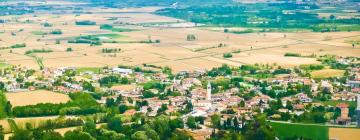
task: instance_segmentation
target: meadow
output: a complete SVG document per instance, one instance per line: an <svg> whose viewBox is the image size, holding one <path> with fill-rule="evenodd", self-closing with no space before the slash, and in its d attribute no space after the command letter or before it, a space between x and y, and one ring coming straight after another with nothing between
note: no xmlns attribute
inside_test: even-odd
<svg viewBox="0 0 360 140"><path fill-rule="evenodd" d="M310 124L295 124L276 122L271 122L271 126L276 130L277 136L279 136L279 139L282 140L288 139L292 139L295 137L299 138L301 137L305 139L320 140L328 140L329 138L329 130L327 126L314 125Z"/></svg>

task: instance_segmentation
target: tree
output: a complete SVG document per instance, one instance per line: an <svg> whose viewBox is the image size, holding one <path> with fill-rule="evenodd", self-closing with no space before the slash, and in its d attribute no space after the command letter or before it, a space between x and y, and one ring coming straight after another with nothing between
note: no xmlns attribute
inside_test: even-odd
<svg viewBox="0 0 360 140"><path fill-rule="evenodd" d="M211 120L212 126L215 130L215 128L220 128L220 124L221 118L219 114L215 114L211 116Z"/></svg>
<svg viewBox="0 0 360 140"><path fill-rule="evenodd" d="M87 132L91 134L95 134L96 132L96 124L92 121L86 121L82 128L84 132Z"/></svg>
<svg viewBox="0 0 360 140"><path fill-rule="evenodd" d="M341 109L337 107L336 106L333 117L332 118L334 121L339 117L341 113Z"/></svg>
<svg viewBox="0 0 360 140"><path fill-rule="evenodd" d="M158 114L161 114L165 112L168 108L166 104L162 104L161 106L157 111Z"/></svg>
<svg viewBox="0 0 360 140"><path fill-rule="evenodd" d="M73 50L73 49L69 47L69 48L66 49L67 52L72 52Z"/></svg>
<svg viewBox="0 0 360 140"><path fill-rule="evenodd" d="M125 105L120 105L119 107L119 111L121 114L126 112L127 108L127 106Z"/></svg>
<svg viewBox="0 0 360 140"><path fill-rule="evenodd" d="M42 134L41 139L42 140L64 140L64 139L61 135L60 133L51 131L50 132L46 132Z"/></svg>
<svg viewBox="0 0 360 140"><path fill-rule="evenodd" d="M193 138L186 133L186 132L179 130L175 130L175 132L173 132L170 138L170 140L194 140L194 138Z"/></svg>
<svg viewBox="0 0 360 140"><path fill-rule="evenodd" d="M83 83L83 89L88 91L93 92L95 91L95 87L89 82L85 81Z"/></svg>
<svg viewBox="0 0 360 140"><path fill-rule="evenodd" d="M260 115L255 118L255 121L250 124L248 129L245 134L245 139L248 140L274 140L275 138L275 133L267 123L266 125L266 116L264 115Z"/></svg>
<svg viewBox="0 0 360 140"><path fill-rule="evenodd" d="M32 140L33 138L31 131L27 130L17 130L19 131L15 131L13 135L10 137L9 136L9 140Z"/></svg>
<svg viewBox="0 0 360 140"><path fill-rule="evenodd" d="M106 103L105 103L107 107L111 107L115 105L116 105L115 100L112 98L106 98Z"/></svg>
<svg viewBox="0 0 360 140"><path fill-rule="evenodd" d="M0 90L4 90L5 88L5 84L2 82L0 82Z"/></svg>
<svg viewBox="0 0 360 140"><path fill-rule="evenodd" d="M196 129L197 127L197 125L194 117L190 116L187 118L187 122L186 123L188 127L192 129Z"/></svg>
<svg viewBox="0 0 360 140"><path fill-rule="evenodd" d="M83 132L79 130L76 130L72 131L67 131L64 135L65 140L94 140L96 139L92 137L89 133Z"/></svg>
<svg viewBox="0 0 360 140"><path fill-rule="evenodd" d="M107 124L108 128L117 132L121 132L122 128L122 123L121 118L116 117L112 117L114 118L111 118Z"/></svg>
<svg viewBox="0 0 360 140"><path fill-rule="evenodd" d="M120 133L117 133L117 132L105 129L100 129L99 131L99 135L101 136L97 136L97 139L108 140L123 140L125 137L125 135Z"/></svg>
<svg viewBox="0 0 360 140"><path fill-rule="evenodd" d="M147 136L145 131L139 131L135 132L132 136L131 134L131 139L136 140L148 140L149 138Z"/></svg>
<svg viewBox="0 0 360 140"><path fill-rule="evenodd" d="M178 118L170 120L169 125L172 131L173 131L178 128L184 128L184 123L182 119L181 118Z"/></svg>

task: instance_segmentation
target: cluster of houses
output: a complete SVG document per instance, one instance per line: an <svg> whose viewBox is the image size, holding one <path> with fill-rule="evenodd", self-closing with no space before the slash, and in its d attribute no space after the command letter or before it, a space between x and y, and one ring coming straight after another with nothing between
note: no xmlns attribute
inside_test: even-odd
<svg viewBox="0 0 360 140"><path fill-rule="evenodd" d="M39 72L24 68L14 66L10 69L0 69L0 80L4 85L5 90L9 93L34 90L39 89L46 89L61 93L82 92L90 92L84 90L83 83L87 82L97 89L108 94L97 101L104 105L109 97L115 100L120 96L131 99L131 102L127 101L125 105L135 106L137 102L147 101L147 105L141 106L140 110L126 110L125 115L131 115L140 112L150 116L156 116L159 110L163 105L167 105L166 113L174 112L183 110L189 102L193 105L191 112L183 116L185 121L188 116L208 118L215 113L220 113L224 122L230 116L250 120L258 111L262 112L266 109L270 108L270 102L278 100L270 97L261 92L262 87L252 84L250 81L255 79L246 79L238 84L246 90L241 92L245 94L253 90L256 94L249 99L245 99L239 95L241 89L238 87L233 87L215 94L213 92L212 78L204 75L205 71L199 71L191 72L185 71L181 72L175 77L170 78L167 74L160 72L149 75L141 72L135 72L131 69L125 68L105 68L97 72L91 70L78 72L76 68L70 67L55 68L57 69L46 68ZM326 80L316 81L307 77L302 77L295 74L290 74L278 76L274 78L268 78L264 80L269 84L266 90L271 90L276 88L275 93L277 94L285 91L292 84L299 84L309 86L312 94L301 92L293 95L280 98L282 106L277 112L300 115L306 111L305 106L309 104L318 105L322 103L315 102L313 98L320 92L325 92L332 96L330 100L355 102L359 98L360 90L360 68L351 68L349 72L353 77L348 79L345 83L338 82L333 80ZM166 85L165 91L178 92L180 96L171 96L166 99L159 99L158 97L148 98L143 98L143 94L144 90L142 84L151 81L158 81ZM99 79L110 75L115 75L131 79L131 84L122 84L105 87L100 86ZM353 120L349 116L349 105L345 103L340 103L335 106L341 110L341 114L333 123L345 125L350 124ZM165 94L155 89L149 89L156 94ZM268 118L273 119L279 118L279 114L274 114ZM290 111L287 106L292 106ZM223 77L227 79L232 77ZM360 104L358 109L360 113ZM203 130L207 129L205 126Z"/></svg>

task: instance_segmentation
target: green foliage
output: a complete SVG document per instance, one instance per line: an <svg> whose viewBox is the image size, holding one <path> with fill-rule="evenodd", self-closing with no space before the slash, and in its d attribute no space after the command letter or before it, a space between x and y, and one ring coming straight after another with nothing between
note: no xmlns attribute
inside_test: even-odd
<svg viewBox="0 0 360 140"><path fill-rule="evenodd" d="M5 95L1 90L0 92L0 119L3 118L8 117L6 116L11 116L11 107L12 107L9 101L8 102Z"/></svg>
<svg viewBox="0 0 360 140"><path fill-rule="evenodd" d="M120 77L116 75L109 75L111 76L107 76L100 79L98 81L100 85L101 86L105 86L110 87L116 84L130 84L129 78L128 80L126 77Z"/></svg>
<svg viewBox="0 0 360 140"><path fill-rule="evenodd" d="M54 30L53 29L50 33L50 34L61 35L63 33L62 30L58 29Z"/></svg>
<svg viewBox="0 0 360 140"><path fill-rule="evenodd" d="M44 123L40 123L38 127L38 129L53 129L62 128L78 126L82 125L84 123L82 119L78 118L67 118L59 117L59 118L52 120L48 120Z"/></svg>
<svg viewBox="0 0 360 140"><path fill-rule="evenodd" d="M245 29L247 30L235 31L233 31L231 30L227 32L238 34L243 34L256 32L252 29Z"/></svg>
<svg viewBox="0 0 360 140"><path fill-rule="evenodd" d="M214 77L219 76L223 76L230 75L232 74L232 70L231 69L228 65L225 64L220 67L218 68L213 68L212 70L208 71L208 76Z"/></svg>
<svg viewBox="0 0 360 140"><path fill-rule="evenodd" d="M102 24L101 26L100 24L100 29L113 31L114 32L128 32L135 31L133 29L121 28L116 28L111 25L107 24Z"/></svg>
<svg viewBox="0 0 360 140"><path fill-rule="evenodd" d="M92 137L89 133L78 130L74 130L72 131L67 131L64 135L65 140L94 140L96 139Z"/></svg>
<svg viewBox="0 0 360 140"><path fill-rule="evenodd" d="M56 104L46 103L45 104L41 103L36 105L21 106L15 107L13 109L13 115L17 117L26 117L45 116L58 115L62 113L62 114L69 115L78 115L91 114L103 111L102 107L97 103L91 95L83 93L71 93L69 95L72 100L72 101L65 103Z"/></svg>
<svg viewBox="0 0 360 140"><path fill-rule="evenodd" d="M257 116L254 122L250 123L248 127L249 127L245 134L245 139L250 140L271 140L275 139L275 131L273 131L277 129L272 129L266 121L265 116L263 115L259 116Z"/></svg>
<svg viewBox="0 0 360 140"><path fill-rule="evenodd" d="M42 24L44 25L42 26L47 27L52 27L53 25L53 24L46 22Z"/></svg>
<svg viewBox="0 0 360 140"><path fill-rule="evenodd" d="M194 35L192 34L190 34L188 35L187 36L187 41L194 41L198 38Z"/></svg>
<svg viewBox="0 0 360 140"><path fill-rule="evenodd" d="M279 28L309 28L312 24L316 23L320 23L325 22L318 18L316 14L307 13L303 12L294 12L294 14L288 14L281 12L284 10L292 10L296 9L303 10L306 5L312 9L316 9L318 7L316 5L308 4L299 5L292 3L267 4L263 3L257 3L255 4L241 4L219 5L207 6L209 5L202 5L194 6L183 8L167 8L159 10L155 13L162 15L169 16L191 21L191 22L208 24L210 25L229 26L256 27ZM258 11L256 12L248 12L250 11Z"/></svg>
<svg viewBox="0 0 360 140"><path fill-rule="evenodd" d="M289 57L301 57L301 54L296 53L292 53L288 52L289 53L285 53L284 56Z"/></svg>
<svg viewBox="0 0 360 140"><path fill-rule="evenodd" d="M231 58L232 56L232 54L230 53L224 53L223 56L225 58Z"/></svg>
<svg viewBox="0 0 360 140"><path fill-rule="evenodd" d="M69 48L66 49L66 52L72 52L73 50L73 49L69 47Z"/></svg>
<svg viewBox="0 0 360 140"><path fill-rule="evenodd" d="M275 132L277 136L280 140L291 139L295 137L301 138L299 137L301 137L305 139L324 140L328 140L329 138L328 133L329 135L328 128L329 127L319 125L303 124L298 124L271 122L271 125L276 132Z"/></svg>
<svg viewBox="0 0 360 140"><path fill-rule="evenodd" d="M9 137L9 140L31 140L31 139L33 136L31 132L32 131L26 130L19 130L17 131L13 134L13 135Z"/></svg>
<svg viewBox="0 0 360 140"><path fill-rule="evenodd" d="M300 65L300 68L308 71L319 70L323 69L324 67L324 65L312 64L308 65Z"/></svg>
<svg viewBox="0 0 360 140"><path fill-rule="evenodd" d="M9 47L14 49L15 48L22 48L26 47L26 44L24 43L22 44L16 44Z"/></svg>
<svg viewBox="0 0 360 140"><path fill-rule="evenodd" d="M41 49L36 49L28 50L24 53L27 55L29 55L35 53L48 53L53 52L53 50L47 49L43 49L45 48Z"/></svg>
<svg viewBox="0 0 360 140"><path fill-rule="evenodd" d="M78 25L96 25L96 22L95 22L88 20L85 20L81 21L75 21L75 24Z"/></svg>

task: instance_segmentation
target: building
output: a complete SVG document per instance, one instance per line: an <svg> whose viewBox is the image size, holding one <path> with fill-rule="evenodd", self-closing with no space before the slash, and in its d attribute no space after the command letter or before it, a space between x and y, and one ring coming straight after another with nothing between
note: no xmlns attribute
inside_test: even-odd
<svg viewBox="0 0 360 140"><path fill-rule="evenodd" d="M207 87L207 91L206 100L211 101L211 84L212 83L208 82Z"/></svg>
<svg viewBox="0 0 360 140"><path fill-rule="evenodd" d="M349 112L349 105L345 103L341 103L337 104L337 107L341 109L341 115L336 119L336 123L338 124L345 125L349 124L351 121L350 117L348 116Z"/></svg>

